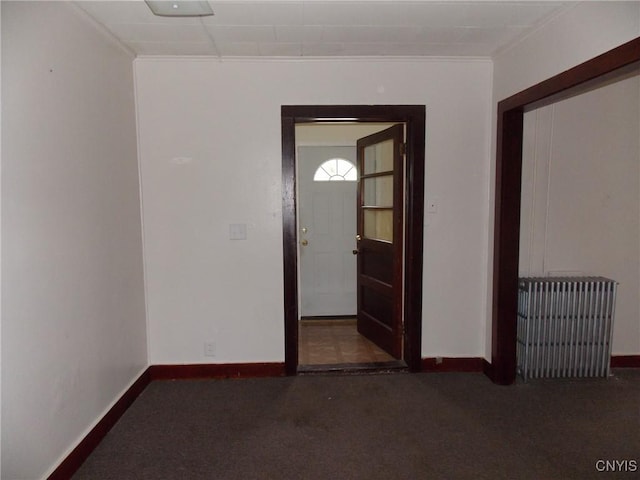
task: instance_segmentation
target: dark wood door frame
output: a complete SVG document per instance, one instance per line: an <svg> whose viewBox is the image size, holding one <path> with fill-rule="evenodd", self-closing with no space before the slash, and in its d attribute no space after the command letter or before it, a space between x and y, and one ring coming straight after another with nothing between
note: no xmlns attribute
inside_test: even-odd
<svg viewBox="0 0 640 480"><path fill-rule="evenodd" d="M295 125L299 123L318 122L405 122L407 147L406 156L405 183L406 187L404 244L405 252L404 299L404 360L411 371L421 371L422 298L424 193L424 177L426 108L422 105L343 105L337 106L281 106L282 142L283 223L284 310L285 322L285 370L288 375L296 375L298 364L298 274L296 211Z"/></svg>
<svg viewBox="0 0 640 480"><path fill-rule="evenodd" d="M517 295L519 255L520 217L523 129L523 113L597 88L637 73L640 63L640 37L631 41L503 100L498 103L496 165L492 319L492 348L491 363L485 363L485 372L494 383L506 385L514 383L516 374L516 337Z"/></svg>

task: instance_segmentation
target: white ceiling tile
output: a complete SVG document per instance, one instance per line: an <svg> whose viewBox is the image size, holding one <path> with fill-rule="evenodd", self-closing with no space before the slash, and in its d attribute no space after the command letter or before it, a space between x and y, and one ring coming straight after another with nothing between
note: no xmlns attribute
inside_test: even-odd
<svg viewBox="0 0 640 480"><path fill-rule="evenodd" d="M143 0L115 1L93 1L81 0L74 3L105 25L123 23L142 24L149 23L183 25L195 25L200 24L199 18L191 17L174 18L155 16Z"/></svg>
<svg viewBox="0 0 640 480"><path fill-rule="evenodd" d="M244 3L233 3L225 2L217 3L211 2L212 8L215 11L213 16L202 17L202 22L208 25L210 24L235 25L253 25L256 23L251 9Z"/></svg>
<svg viewBox="0 0 640 480"><path fill-rule="evenodd" d="M340 14L340 18L336 19L336 25L346 24L380 26L386 25L401 26L417 26L420 24L413 15L413 2L408 2L389 1L387 2L376 2L372 3L360 2L353 2L345 3L344 9Z"/></svg>
<svg viewBox="0 0 640 480"><path fill-rule="evenodd" d="M444 21L445 25L463 25L466 14L465 7L457 2L442 5L442 2L382 1L369 2L365 1L343 1L337 2L313 1L304 3L303 12L303 23L310 25L363 25L380 26L385 25L408 26L420 26L424 25L439 26Z"/></svg>
<svg viewBox="0 0 640 480"><path fill-rule="evenodd" d="M515 16L509 23L513 25L535 25L552 15L563 6L563 2L549 2L531 2L521 6L522 7L515 10Z"/></svg>
<svg viewBox="0 0 640 480"><path fill-rule="evenodd" d="M466 26L488 27L515 26L524 26L533 25L551 13L558 8L559 4L555 2L523 2L510 4L508 8L500 2L482 3L478 2L477 4L469 4L467 13Z"/></svg>
<svg viewBox="0 0 640 480"><path fill-rule="evenodd" d="M302 22L302 2L298 1L278 2L241 1L232 3L230 2L211 2L214 10L214 16L202 17L205 24L231 25L263 25L267 24L290 25L300 25Z"/></svg>
<svg viewBox="0 0 640 480"><path fill-rule="evenodd" d="M323 32L323 41L338 42L376 43L385 42L399 42L416 38L420 30L416 27L362 26L325 26Z"/></svg>
<svg viewBox="0 0 640 480"><path fill-rule="evenodd" d="M302 2L256 2L245 6L252 12L254 21L258 24L289 25L298 25L302 24L302 18L303 6Z"/></svg>
<svg viewBox="0 0 640 480"><path fill-rule="evenodd" d="M202 18L171 18L154 16L143 0L124 1L84 1L74 2L82 8L140 54L160 54L163 47L166 54L189 54L188 45L192 45L194 54L202 54L202 46L210 43L207 33L223 48L219 55L248 55L309 56L372 55L459 55L488 56L521 36L531 28L572 2L546 1L527 1L377 0L226 0L210 1L216 15Z"/></svg>
<svg viewBox="0 0 640 480"><path fill-rule="evenodd" d="M275 29L276 40L280 42L321 42L323 31L323 27L319 26L283 26L277 25Z"/></svg>
<svg viewBox="0 0 640 480"><path fill-rule="evenodd" d="M373 2L343 1L337 2L313 1L304 3L303 10L303 23L307 25L405 25L409 17L405 12L406 4L402 2Z"/></svg>
<svg viewBox="0 0 640 480"><path fill-rule="evenodd" d="M465 2L441 3L443 2L412 2L405 6L405 14L413 26L414 25L425 27L454 27L466 25L469 14L469 4Z"/></svg>
<svg viewBox="0 0 640 480"><path fill-rule="evenodd" d="M480 43L457 43L455 44L439 44L442 48L442 53L439 55L446 56L488 56L488 52L492 52L493 48L493 45L488 45Z"/></svg>
<svg viewBox="0 0 640 480"><path fill-rule="evenodd" d="M157 24L114 24L109 26L112 32L125 41L150 42L208 42L208 37L202 25L179 25Z"/></svg>
<svg viewBox="0 0 640 480"><path fill-rule="evenodd" d="M459 39L459 43L471 43L498 44L503 43L522 34L527 30L526 27L519 27L497 28L493 27L489 28L467 27L461 30L464 32Z"/></svg>
<svg viewBox="0 0 640 480"><path fill-rule="evenodd" d="M420 42L425 43L439 43L443 44L448 43L456 43L464 34L466 30L462 27L417 27L417 33L412 40L416 43Z"/></svg>
<svg viewBox="0 0 640 480"><path fill-rule="evenodd" d="M216 41L233 42L276 42L275 29L273 26L249 26L245 25L241 26L217 25L207 25L206 27Z"/></svg>
<svg viewBox="0 0 640 480"><path fill-rule="evenodd" d="M345 44L343 54L349 56L381 56L385 55L387 45L390 45L387 43L348 43L350 44Z"/></svg>
<svg viewBox="0 0 640 480"><path fill-rule="evenodd" d="M214 55L217 53L210 43L190 42L130 42L129 46L140 55Z"/></svg>
<svg viewBox="0 0 640 480"><path fill-rule="evenodd" d="M270 56L293 57L298 57L302 55L302 43L259 43L259 49L261 56Z"/></svg>
<svg viewBox="0 0 640 480"><path fill-rule="evenodd" d="M216 46L221 56L260 56L259 46L257 42L216 42Z"/></svg>
<svg viewBox="0 0 640 480"><path fill-rule="evenodd" d="M385 45L383 55L388 56L419 56L438 55L442 55L442 48L444 45L421 43L390 43Z"/></svg>
<svg viewBox="0 0 640 480"><path fill-rule="evenodd" d="M303 24L308 25L363 25L358 16L358 10L363 10L354 6L354 2L308 2L303 4Z"/></svg>
<svg viewBox="0 0 640 480"><path fill-rule="evenodd" d="M313 43L303 44L302 52L303 56L337 56L344 55L344 51L345 47L342 43L335 43L323 42L321 43Z"/></svg>

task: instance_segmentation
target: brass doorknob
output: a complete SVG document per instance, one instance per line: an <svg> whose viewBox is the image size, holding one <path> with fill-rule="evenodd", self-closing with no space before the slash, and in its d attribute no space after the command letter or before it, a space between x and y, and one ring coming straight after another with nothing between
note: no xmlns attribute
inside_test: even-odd
<svg viewBox="0 0 640 480"><path fill-rule="evenodd" d="M307 242L309 241L305 239L301 241L301 245L303 246L307 246L309 242Z"/></svg>
<svg viewBox="0 0 640 480"><path fill-rule="evenodd" d="M357 234L356 236L356 240L359 241L362 239L361 235Z"/></svg>

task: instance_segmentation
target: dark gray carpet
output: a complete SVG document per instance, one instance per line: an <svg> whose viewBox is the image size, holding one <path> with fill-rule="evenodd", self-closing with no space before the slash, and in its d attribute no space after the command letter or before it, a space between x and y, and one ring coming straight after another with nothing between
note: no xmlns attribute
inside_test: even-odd
<svg viewBox="0 0 640 480"><path fill-rule="evenodd" d="M503 387L494 385L482 374L406 374L347 376L303 376L287 378L153 382L136 401L73 478L77 480L176 479L297 479L538 479L640 478L640 370L620 369L610 379L540 380ZM638 472L598 473L595 465L598 460L636 460Z"/></svg>

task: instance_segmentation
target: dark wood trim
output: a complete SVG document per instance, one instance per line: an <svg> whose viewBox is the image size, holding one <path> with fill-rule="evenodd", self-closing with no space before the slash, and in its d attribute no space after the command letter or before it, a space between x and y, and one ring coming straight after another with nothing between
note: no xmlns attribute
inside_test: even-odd
<svg viewBox="0 0 640 480"><path fill-rule="evenodd" d="M640 368L640 355L613 355L610 360L610 364L611 368Z"/></svg>
<svg viewBox="0 0 640 480"><path fill-rule="evenodd" d="M393 169L393 210L392 215L393 227L393 287L391 297L393 301L393 307L394 317L402 318L403 312L403 306L405 299L403 293L404 275L404 261L403 254L405 246L403 241L405 229L404 224L406 220L404 213L405 182L404 177L404 155L403 151L404 139L404 126L393 126L391 131L395 132L394 138ZM397 354L393 356L401 360L404 347L404 319L400 322L394 322L391 330L393 337L392 347L388 352Z"/></svg>
<svg viewBox="0 0 640 480"><path fill-rule="evenodd" d="M296 208L295 123L349 121L368 122L405 123L407 147L405 177L406 190L405 207L406 216L404 242L405 250L404 300L404 323L405 327L404 350L404 360L411 371L421 371L422 299L424 191L424 173L426 110L424 105L371 105L310 106L281 106L282 141L283 223L284 304L285 328L285 368L287 375L297 374L298 356L297 233L296 228Z"/></svg>
<svg viewBox="0 0 640 480"><path fill-rule="evenodd" d="M483 359L482 364L482 370L485 375L491 379L493 378L493 373L492 364L488 361L485 359Z"/></svg>
<svg viewBox="0 0 640 480"><path fill-rule="evenodd" d="M196 364L174 365L153 365L149 367L150 380L205 379L271 377L285 376L285 368L284 363L232 363L230 364Z"/></svg>
<svg viewBox="0 0 640 480"><path fill-rule="evenodd" d="M410 371L417 372L421 370L422 347L422 327L423 249L425 155L426 109L423 105L412 114L406 123L406 141L405 184L406 191L405 208L405 269L404 288L405 330L404 357Z"/></svg>
<svg viewBox="0 0 640 480"><path fill-rule="evenodd" d="M504 111L525 107L530 110L562 100L584 92L583 88L577 91L576 87L587 85L591 88L598 88L603 80L611 80L610 75L614 72L618 75L625 75L630 72L625 67L637 67L636 63L640 60L639 56L640 46L640 36L613 49L524 90L505 99L499 103ZM549 103L541 103L547 99ZM594 84L589 83L595 80Z"/></svg>
<svg viewBox="0 0 640 480"><path fill-rule="evenodd" d="M519 257L519 242L521 189L523 109L516 109L498 117L498 136L496 170L494 251L499 253L494 254L493 301L493 316L504 319L513 312L512 321L495 321L492 329L492 347L493 382L501 384L510 384L515 380L516 370L516 324ZM508 228L516 224L518 229ZM514 340L505 342L506 338ZM521 161L514 161L517 157Z"/></svg>
<svg viewBox="0 0 640 480"><path fill-rule="evenodd" d="M151 380L149 369L146 369L140 376L129 388L88 434L84 437L76 447L61 463L48 478L48 480L65 480L71 478L111 429L140 394L147 387Z"/></svg>
<svg viewBox="0 0 640 480"><path fill-rule="evenodd" d="M493 382L506 385L514 382L516 373L516 358L515 354L516 338L515 320L517 311L517 292L519 249L522 154L522 133L523 112L549 104L604 85L637 71L640 60L640 37L622 45L499 102L498 107L495 201L492 324L492 347L491 364L485 370Z"/></svg>
<svg viewBox="0 0 640 480"><path fill-rule="evenodd" d="M285 322L285 369L287 375L295 375L297 370L298 348L298 294L297 265L297 239L296 186L295 137L295 120L293 116L284 114L284 107L281 120L282 136L282 171L283 235L284 310Z"/></svg>
<svg viewBox="0 0 640 480"><path fill-rule="evenodd" d="M479 373L483 372L484 362L486 362L483 358L475 357L440 357L439 359L434 357L422 358L422 372L470 372Z"/></svg>

